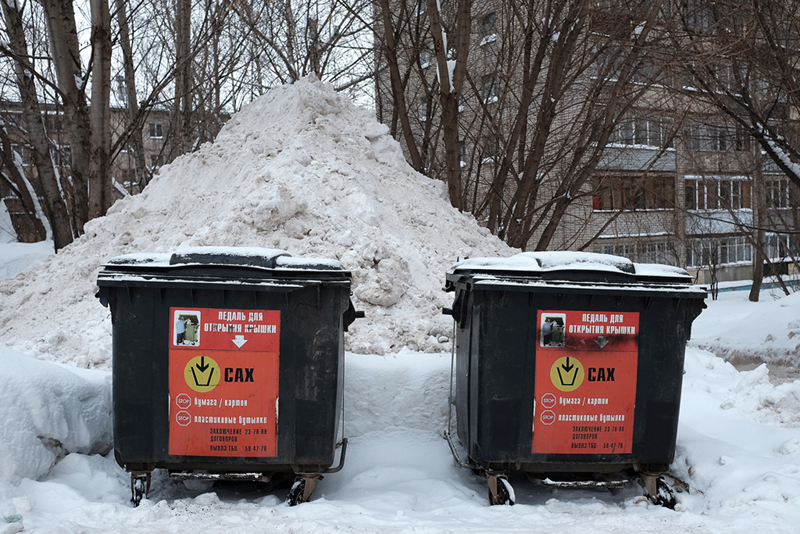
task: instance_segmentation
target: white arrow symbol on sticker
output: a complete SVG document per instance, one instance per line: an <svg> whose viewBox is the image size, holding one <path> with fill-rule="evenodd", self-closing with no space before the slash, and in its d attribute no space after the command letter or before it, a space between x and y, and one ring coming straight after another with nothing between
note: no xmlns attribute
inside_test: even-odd
<svg viewBox="0 0 800 534"><path fill-rule="evenodd" d="M241 348L247 341L244 337L243 335L238 335L232 340L234 344L236 344L238 348Z"/></svg>
<svg viewBox="0 0 800 534"><path fill-rule="evenodd" d="M602 349L610 341L604 336L599 336L596 340L597 345ZM242 337L240 336L239 336L237 337Z"/></svg>

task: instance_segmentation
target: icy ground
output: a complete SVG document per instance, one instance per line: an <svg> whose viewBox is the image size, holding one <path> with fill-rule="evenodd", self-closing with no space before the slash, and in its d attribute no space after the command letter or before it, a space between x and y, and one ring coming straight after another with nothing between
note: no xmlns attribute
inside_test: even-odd
<svg viewBox="0 0 800 534"><path fill-rule="evenodd" d="M440 311L453 297L441 291L446 269L460 256L509 256L515 252L448 205L440 185L410 170L385 128L320 82L306 80L274 90L232 119L214 143L165 167L145 193L116 203L107 216L91 222L84 237L57 255L47 257L20 274L0 280L0 460L0 533L223 532L365 533L372 532L558 532L587 534L611 532L796 533L800 522L800 384L789 371L798 366L798 294L776 300L766 291L760 303L748 303L746 292L722 293L696 321L686 359L677 455L671 473L688 484L674 512L648 503L636 484L620 490L549 490L513 478L517 505L488 507L486 481L455 465L442 434L447 421L450 322ZM150 497L135 509L130 506L129 476L117 466L109 450L111 329L107 311L95 298L97 271L104 261L122 253L171 251L185 246L281 247L294 255L336 258L354 274L354 302L370 319L357 321L347 339L345 398L346 433L350 440L345 468L319 482L311 502L290 508L283 503L287 491L239 484L191 490L157 472ZM0 244L0 273L11 275L10 259L21 255ZM747 362L753 370L739 371L714 353Z"/></svg>

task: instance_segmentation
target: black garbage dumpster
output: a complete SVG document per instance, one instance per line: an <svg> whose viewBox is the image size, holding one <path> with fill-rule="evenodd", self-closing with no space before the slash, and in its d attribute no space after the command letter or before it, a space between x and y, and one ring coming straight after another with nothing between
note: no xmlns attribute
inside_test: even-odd
<svg viewBox="0 0 800 534"><path fill-rule="evenodd" d="M113 327L113 412L114 448L117 462L131 474L132 500L136 506L149 490L151 472L157 468L167 469L173 478L184 479L269 481L277 473L296 477L288 498L290 504L305 502L322 474L342 468L347 443L339 428L343 389L343 333L360 313L355 311L350 300L351 274L336 260L292 257L284 251L258 248L199 247L168 254L133 254L110 259L98 275L99 300L110 308ZM342 447L338 467L332 467L338 447Z"/></svg>
<svg viewBox="0 0 800 534"><path fill-rule="evenodd" d="M451 310L455 323L454 405L460 450L452 440L450 417L446 434L455 458L463 466L487 474L491 504L513 503L513 492L506 474L520 470L537 482L559 486L613 486L627 481L616 473L631 473L640 476L652 501L674 507L674 498L662 478L674 458L686 341L690 338L691 324L705 306L706 289L694 285L686 270L662 265L633 263L625 258L601 254L569 252L521 253L510 258L474 258L457 262L446 275L446 290L456 292Z"/></svg>

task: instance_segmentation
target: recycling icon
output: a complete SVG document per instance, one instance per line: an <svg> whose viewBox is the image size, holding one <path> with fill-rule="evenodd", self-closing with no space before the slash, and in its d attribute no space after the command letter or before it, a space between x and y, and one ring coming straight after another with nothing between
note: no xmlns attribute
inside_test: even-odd
<svg viewBox="0 0 800 534"><path fill-rule="evenodd" d="M554 386L561 391L566 392L571 392L580 387L584 380L585 376L585 371L583 366L579 360L574 357L567 356L557 359L552 366L550 372L550 377Z"/></svg>

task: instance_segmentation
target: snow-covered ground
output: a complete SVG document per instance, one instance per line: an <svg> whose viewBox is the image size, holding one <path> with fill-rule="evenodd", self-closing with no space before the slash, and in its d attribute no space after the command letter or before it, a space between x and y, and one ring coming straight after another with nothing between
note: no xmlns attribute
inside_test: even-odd
<svg viewBox="0 0 800 534"><path fill-rule="evenodd" d="M107 401L108 373L94 370L96 376L84 377L86 371L32 359L7 349L2 352L2 406L5 429L0 435L0 516L0 532L30 531L35 532L275 532L529 532L533 530L582 533L607 532L797 532L800 515L800 382L772 385L765 365L744 373L710 353L691 346L687 351L677 453L671 472L689 484L689 493L679 493L675 512L648 503L636 483L614 493L604 490L552 490L535 486L520 477L512 478L518 503L512 507L488 507L486 481L455 465L442 432L445 426L450 355L403 351L389 356L346 354L345 421L350 441L345 469L320 481L310 502L292 508L284 504L286 489L268 490L244 483L191 490L157 470L150 497L138 509L130 506L129 478L109 455L85 453L90 441L106 445L110 420ZM706 323L752 307L740 291L703 313ZM60 457L41 445L39 436L59 438L63 445ZM36 455L40 461L33 466L30 458ZM81 443L69 436L84 436Z"/></svg>
<svg viewBox="0 0 800 534"><path fill-rule="evenodd" d="M797 294L777 299L765 291L759 304L747 302L747 292L724 292L696 319L687 351L677 450L671 473L689 485L673 511L649 503L636 483L620 490L552 490L512 477L517 505L489 507L485 480L455 465L442 432L446 424L450 365L448 327L439 310L453 297L441 291L446 268L459 256L510 256L513 252L449 207L436 185L408 170L397 157L397 149L380 126L318 82L305 81L277 91L230 122L216 144L166 167L149 192L116 204L110 215L90 225L87 235L65 250L0 283L0 412L0 532L88 533L93 532L424 532L606 532L791 533L800 525L800 383L784 370L798 367L796 336L800 305ZM237 483L192 490L156 471L150 498L134 509L130 504L130 479L109 454L111 337L108 312L94 297L97 268L111 256L138 251L160 252L195 245L277 246L294 254L337 258L354 273L354 300L369 316L349 336L346 358L345 419L349 445L344 469L321 480L309 503L290 508L283 502L287 491ZM741 371L708 350L747 360L753 370ZM0 244L0 273L9 255ZM775 378L769 367L783 369Z"/></svg>

